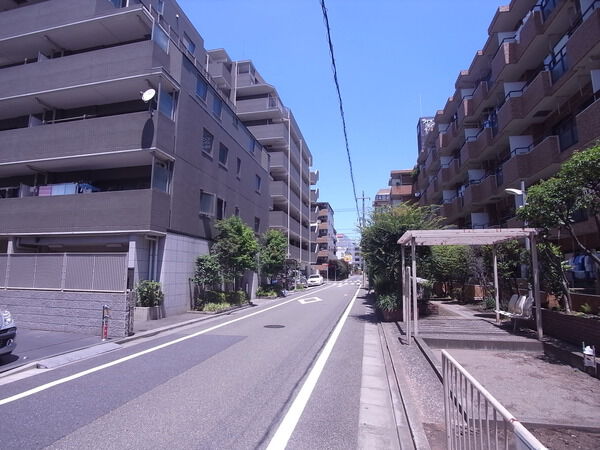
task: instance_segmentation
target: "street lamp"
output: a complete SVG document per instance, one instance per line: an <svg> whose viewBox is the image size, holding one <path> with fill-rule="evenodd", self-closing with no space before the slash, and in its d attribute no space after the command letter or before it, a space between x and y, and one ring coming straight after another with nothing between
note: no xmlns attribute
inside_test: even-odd
<svg viewBox="0 0 600 450"><path fill-rule="evenodd" d="M505 192L516 197L521 197L521 205L518 207L524 207L527 203L527 196L525 186L525 181L521 179L520 185L520 189L512 188L505 188ZM527 274L526 267L523 263L521 266L521 277L525 279ZM531 249L531 242L528 236L525 241L526 250L530 253ZM531 289L528 282L528 295L531 296ZM522 223L525 228L528 224L526 220ZM535 270L535 268L532 269Z"/></svg>

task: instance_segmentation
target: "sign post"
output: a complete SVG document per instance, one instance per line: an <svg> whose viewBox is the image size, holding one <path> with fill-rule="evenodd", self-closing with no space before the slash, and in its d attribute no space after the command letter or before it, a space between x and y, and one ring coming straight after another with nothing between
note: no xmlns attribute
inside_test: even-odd
<svg viewBox="0 0 600 450"><path fill-rule="evenodd" d="M108 338L108 323L110 316L110 309L109 305L104 304L102 310L102 341L106 341Z"/></svg>

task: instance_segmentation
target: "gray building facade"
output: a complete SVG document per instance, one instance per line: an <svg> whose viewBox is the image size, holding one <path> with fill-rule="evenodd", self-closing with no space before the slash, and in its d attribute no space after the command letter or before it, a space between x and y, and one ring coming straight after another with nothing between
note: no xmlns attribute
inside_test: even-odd
<svg viewBox="0 0 600 450"><path fill-rule="evenodd" d="M267 230L271 204L268 153L236 115L234 105L206 71L204 41L175 1L55 0L20 2L0 0L0 305L8 306L19 321L31 316L32 307L19 300L19 289L51 292L54 299L58 292L74 291L119 294L145 278L162 282L167 315L190 309L190 281L196 256L208 252L216 220L238 214L257 234ZM47 308L36 317L47 328L93 332L96 319L80 320ZM65 258L88 255L87 263L71 266L65 261L61 274L40 270L57 254ZM69 274L78 267L85 271L78 275L80 283L69 284ZM154 89L155 97L144 103L141 94ZM115 255L110 261L100 256Z"/></svg>

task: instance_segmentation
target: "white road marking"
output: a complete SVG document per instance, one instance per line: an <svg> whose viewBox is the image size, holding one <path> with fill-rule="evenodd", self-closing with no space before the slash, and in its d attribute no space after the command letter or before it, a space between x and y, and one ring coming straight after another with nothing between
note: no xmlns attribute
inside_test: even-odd
<svg viewBox="0 0 600 450"><path fill-rule="evenodd" d="M279 450L285 449L290 438L296 427L305 407L308 402L336 342L361 288L359 288L349 303L319 356L307 377L300 390L279 426L268 446L266 450Z"/></svg>
<svg viewBox="0 0 600 450"><path fill-rule="evenodd" d="M302 299L298 299L298 302L302 304L308 304L322 301L324 300L318 297L309 297L311 298Z"/></svg>
<svg viewBox="0 0 600 450"><path fill-rule="evenodd" d="M0 400L0 406L7 404L43 391L55 386L66 383L85 376L139 357L184 341L210 332L215 330L273 309L298 300L298 297L282 302L259 311L228 321L191 334L127 356L74 374L33 388ZM313 292L317 292L330 288L328 286ZM305 294L299 297L304 297L311 294Z"/></svg>

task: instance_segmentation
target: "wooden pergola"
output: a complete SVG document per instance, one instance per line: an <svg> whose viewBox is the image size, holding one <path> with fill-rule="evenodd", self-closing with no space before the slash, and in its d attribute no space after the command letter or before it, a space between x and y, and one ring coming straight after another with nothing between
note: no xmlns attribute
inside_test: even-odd
<svg viewBox="0 0 600 450"><path fill-rule="evenodd" d="M401 245L402 263L402 273L405 273L405 248L411 246L412 272L412 296L416 303L417 293L416 264L416 246L461 245L472 246L491 245L493 250L493 264L496 311L500 310L499 299L498 278L496 244L515 239L529 239L531 251L531 261L533 277L533 292L536 309L536 320L538 339L542 339L543 335L541 310L538 259L536 244L537 229L532 228L510 228L506 229L454 229L432 230L409 230L404 233L397 243ZM416 307L413 307L413 317L415 334L418 334L418 312ZM496 312L496 322L500 322L499 313Z"/></svg>

